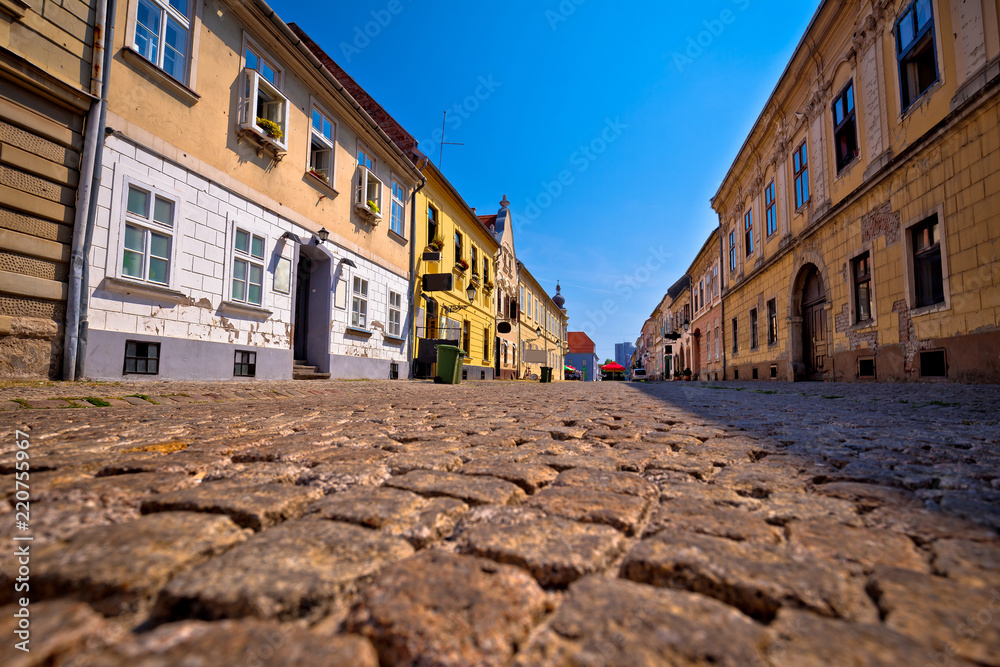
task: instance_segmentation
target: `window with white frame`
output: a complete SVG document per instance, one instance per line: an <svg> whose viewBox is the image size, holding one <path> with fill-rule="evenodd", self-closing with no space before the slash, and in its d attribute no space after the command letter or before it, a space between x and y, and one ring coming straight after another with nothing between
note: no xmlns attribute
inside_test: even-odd
<svg viewBox="0 0 1000 667"><path fill-rule="evenodd" d="M354 276L353 283L352 320L352 326L363 329L367 328L368 283L368 281Z"/></svg>
<svg viewBox="0 0 1000 667"><path fill-rule="evenodd" d="M309 173L327 185L333 187L333 163L335 136L335 124L329 116L322 110L314 105L312 109L311 136L309 159Z"/></svg>
<svg viewBox="0 0 1000 667"><path fill-rule="evenodd" d="M233 256L232 301L261 306L263 299L263 286L265 243L265 239L261 236L253 234L237 227L234 237Z"/></svg>
<svg viewBox="0 0 1000 667"><path fill-rule="evenodd" d="M356 207L365 209L377 218L381 219L382 189L382 183L375 174L376 162L365 147L360 147L358 154L358 162L356 182Z"/></svg>
<svg viewBox="0 0 1000 667"><path fill-rule="evenodd" d="M173 243L174 221L177 203L153 191L129 184L127 195L121 273L123 277L167 286L170 281L171 248Z"/></svg>
<svg viewBox="0 0 1000 667"><path fill-rule="evenodd" d="M401 294L391 291L389 293L389 312L388 331L389 335L399 338L401 334L401 314L402 310L401 303Z"/></svg>
<svg viewBox="0 0 1000 667"><path fill-rule="evenodd" d="M188 64L193 10L193 3L189 0L137 0L133 42L133 48L145 58L174 79L186 84L188 76Z"/></svg>
<svg viewBox="0 0 1000 667"><path fill-rule="evenodd" d="M405 224L405 201L406 197L405 192L402 186L397 180L392 179L391 196L392 198L391 209L390 230L401 236L404 236Z"/></svg>
<svg viewBox="0 0 1000 667"><path fill-rule="evenodd" d="M289 102L280 91L280 69L249 45L244 52L244 69L242 75L240 118L240 128L247 130L251 130L265 137L282 150L286 149L287 122Z"/></svg>

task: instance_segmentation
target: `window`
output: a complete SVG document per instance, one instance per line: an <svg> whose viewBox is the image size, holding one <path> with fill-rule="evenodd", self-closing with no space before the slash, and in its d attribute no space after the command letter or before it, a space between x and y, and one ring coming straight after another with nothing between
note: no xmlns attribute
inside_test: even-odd
<svg viewBox="0 0 1000 667"><path fill-rule="evenodd" d="M858 377L863 378L876 378L876 361L874 357L858 358Z"/></svg>
<svg viewBox="0 0 1000 667"><path fill-rule="evenodd" d="M454 256L456 265L462 258L463 256L463 238L460 232L456 231L454 238Z"/></svg>
<svg viewBox="0 0 1000 667"><path fill-rule="evenodd" d="M473 276L479 276L478 250L473 244L470 248L471 256L471 271Z"/></svg>
<svg viewBox="0 0 1000 667"><path fill-rule="evenodd" d="M389 380L399 380L399 364L393 361L390 365L390 373Z"/></svg>
<svg viewBox="0 0 1000 667"><path fill-rule="evenodd" d="M719 266L715 266L713 269L713 296L718 298L720 290L720 284L718 278Z"/></svg>
<svg viewBox="0 0 1000 667"><path fill-rule="evenodd" d="M736 271L736 242L735 229L729 233L729 260L731 273Z"/></svg>
<svg viewBox="0 0 1000 667"><path fill-rule="evenodd" d="M462 346L466 357L471 357L471 330L469 321L465 320L462 326Z"/></svg>
<svg viewBox="0 0 1000 667"><path fill-rule="evenodd" d="M731 322L732 336L733 345L732 346L732 351L733 355L738 354L739 350L738 337L738 318L733 318Z"/></svg>
<svg viewBox="0 0 1000 667"><path fill-rule="evenodd" d="M489 327L485 327L483 331L483 358L486 362L490 360L491 334Z"/></svg>
<svg viewBox="0 0 1000 667"><path fill-rule="evenodd" d="M940 231L937 214L910 229L913 265L913 278L915 302L914 307L919 308L945 302L944 295Z"/></svg>
<svg viewBox="0 0 1000 667"><path fill-rule="evenodd" d="M858 147L856 125L856 113L854 99L853 81L852 81L836 99L833 104L834 139L837 165L838 172L852 162L858 154Z"/></svg>
<svg viewBox="0 0 1000 667"><path fill-rule="evenodd" d="M855 323L867 322L872 319L871 271L870 262L870 254L867 252L852 260L852 269L855 304Z"/></svg>
<svg viewBox="0 0 1000 667"><path fill-rule="evenodd" d="M245 66L243 74L242 97L240 111L240 127L245 130L251 130L269 141L282 150L286 149L287 123L289 103L279 90L279 70L248 46L245 52Z"/></svg>
<svg viewBox="0 0 1000 667"><path fill-rule="evenodd" d="M920 377L948 377L945 350L934 350L932 351L924 351L919 353L920 373Z"/></svg>
<svg viewBox="0 0 1000 667"><path fill-rule="evenodd" d="M173 227L176 208L175 202L134 185L129 185L126 206L126 219L122 260L122 276L152 283L167 285L170 279L170 263Z"/></svg>
<svg viewBox="0 0 1000 667"><path fill-rule="evenodd" d="M766 234L768 238L777 232L776 204L775 197L775 182L772 180L765 190L764 194L765 204L766 230Z"/></svg>
<svg viewBox="0 0 1000 667"><path fill-rule="evenodd" d="M401 334L401 294L389 291L389 311L388 334L394 337L399 338Z"/></svg>
<svg viewBox="0 0 1000 667"><path fill-rule="evenodd" d="M373 215L378 219L381 219L382 199L382 183L375 173L376 163L370 155L367 149L363 147L359 149L356 185L356 207Z"/></svg>
<svg viewBox="0 0 1000 667"><path fill-rule="evenodd" d="M155 343L126 340L123 374L158 375L160 355L160 343Z"/></svg>
<svg viewBox="0 0 1000 667"><path fill-rule="evenodd" d="M899 64L901 95L901 109L906 110L928 90L938 79L934 31L933 11L931 0L915 0L902 14L896 25L897 56Z"/></svg>
<svg viewBox="0 0 1000 667"><path fill-rule="evenodd" d="M235 351L234 377L255 377L256 373L256 353L249 351Z"/></svg>
<svg viewBox="0 0 1000 667"><path fill-rule="evenodd" d="M488 257L484 255L483 260L483 277L484 281L491 281L490 265L490 261Z"/></svg>
<svg viewBox="0 0 1000 667"><path fill-rule="evenodd" d="M265 241L263 237L255 235L237 228L234 243L233 277L232 288L232 301L242 302L258 306L262 304L263 268L263 261L265 249Z"/></svg>
<svg viewBox="0 0 1000 667"><path fill-rule="evenodd" d="M795 200L796 210L805 205L810 199L808 176L808 163L807 152L805 142L803 142L793 155L793 166L795 190Z"/></svg>
<svg viewBox="0 0 1000 667"><path fill-rule="evenodd" d="M333 187L333 162L335 135L335 125L325 112L314 106L312 110L311 138L309 158L309 166L310 174L317 178L327 185Z"/></svg>
<svg viewBox="0 0 1000 667"><path fill-rule="evenodd" d="M758 328L758 312L756 308L750 310L750 335L751 339L750 341L751 349L756 349L759 347Z"/></svg>
<svg viewBox="0 0 1000 667"><path fill-rule="evenodd" d="M720 359L721 346L720 331L719 327L715 327L715 359L718 360Z"/></svg>
<svg viewBox="0 0 1000 667"><path fill-rule="evenodd" d="M438 231L438 211L432 206L428 206L427 219L427 235L428 243L430 243L437 239Z"/></svg>
<svg viewBox="0 0 1000 667"><path fill-rule="evenodd" d="M145 58L173 78L183 83L187 83L188 53L190 40L192 7L189 0L139 0L137 5L133 47Z"/></svg>
<svg viewBox="0 0 1000 667"><path fill-rule="evenodd" d="M753 241L753 218L752 209L746 212L744 220L745 240L745 248L746 256L749 257L753 254L754 250Z"/></svg>
<svg viewBox="0 0 1000 667"><path fill-rule="evenodd" d="M777 343L778 337L778 328L777 315L776 300L773 299L767 302L768 328L768 345Z"/></svg>
<svg viewBox="0 0 1000 667"><path fill-rule="evenodd" d="M405 220L405 201L406 197L403 187L394 178L392 181L391 196L392 198L391 207L390 230L401 236L405 236L404 228Z"/></svg>
<svg viewBox="0 0 1000 667"><path fill-rule="evenodd" d="M353 283L352 320L352 326L363 329L367 328L368 281L354 276Z"/></svg>

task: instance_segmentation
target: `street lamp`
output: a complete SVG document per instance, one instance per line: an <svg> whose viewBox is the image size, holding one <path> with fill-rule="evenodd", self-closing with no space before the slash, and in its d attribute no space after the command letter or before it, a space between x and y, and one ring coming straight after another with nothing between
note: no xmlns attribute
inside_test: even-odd
<svg viewBox="0 0 1000 667"><path fill-rule="evenodd" d="M476 288L474 284L470 282L470 283L466 290L466 293L469 301L472 302L474 301L477 293Z"/></svg>
<svg viewBox="0 0 1000 667"><path fill-rule="evenodd" d="M317 235L321 244L325 243L329 238L330 233L325 227L317 232Z"/></svg>

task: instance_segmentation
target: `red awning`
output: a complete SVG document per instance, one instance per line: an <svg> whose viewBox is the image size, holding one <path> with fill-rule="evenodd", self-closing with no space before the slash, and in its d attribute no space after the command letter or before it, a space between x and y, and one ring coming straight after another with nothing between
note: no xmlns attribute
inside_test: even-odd
<svg viewBox="0 0 1000 667"><path fill-rule="evenodd" d="M601 367L601 369L605 371L616 372L622 372L626 370L624 367L617 363L613 362L612 363Z"/></svg>

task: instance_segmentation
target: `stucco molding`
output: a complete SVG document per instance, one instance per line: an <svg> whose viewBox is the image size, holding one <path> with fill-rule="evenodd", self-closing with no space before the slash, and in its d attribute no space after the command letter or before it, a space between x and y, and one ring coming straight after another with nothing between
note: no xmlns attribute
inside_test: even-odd
<svg viewBox="0 0 1000 667"><path fill-rule="evenodd" d="M230 301L223 301L219 307L219 311L223 313L228 313L251 317L265 320L273 315L273 311L268 309L242 303Z"/></svg>
<svg viewBox="0 0 1000 667"><path fill-rule="evenodd" d="M6 13L16 20L22 18L31 7L29 4L20 0L0 0L0 12Z"/></svg>
<svg viewBox="0 0 1000 667"><path fill-rule="evenodd" d="M186 293L166 287L157 285L137 282L111 276L106 276L98 287L107 291L126 295L135 294L143 296L169 300L178 303L185 303L192 300Z"/></svg>

